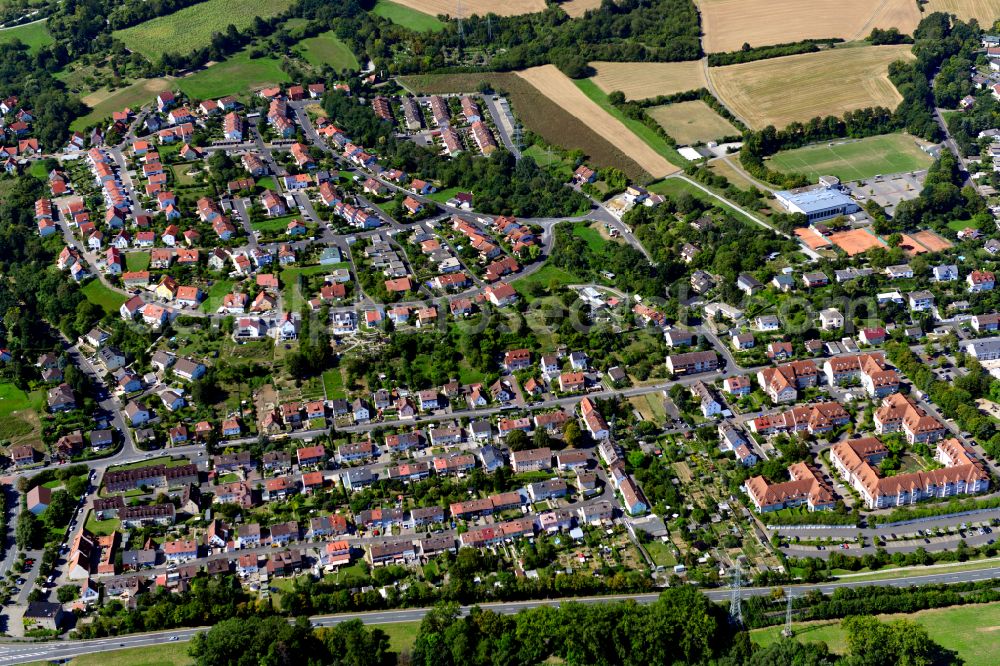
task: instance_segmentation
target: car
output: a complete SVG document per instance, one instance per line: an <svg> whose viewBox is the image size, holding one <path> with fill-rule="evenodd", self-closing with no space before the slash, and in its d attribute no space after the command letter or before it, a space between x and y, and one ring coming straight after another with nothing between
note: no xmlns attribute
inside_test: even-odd
<svg viewBox="0 0 1000 666"><path fill-rule="evenodd" d="M179 640L179 636L175 635L173 636L171 636L169 640L172 642L178 641Z"/></svg>

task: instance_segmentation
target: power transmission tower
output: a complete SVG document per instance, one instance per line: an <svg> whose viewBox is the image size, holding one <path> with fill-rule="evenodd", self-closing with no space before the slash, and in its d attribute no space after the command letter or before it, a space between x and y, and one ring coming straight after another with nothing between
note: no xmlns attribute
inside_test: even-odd
<svg viewBox="0 0 1000 666"><path fill-rule="evenodd" d="M488 42L492 42L492 27L491 16L489 13L487 16Z"/></svg>
<svg viewBox="0 0 1000 666"><path fill-rule="evenodd" d="M785 626L782 631L782 636L789 638L793 636L794 634L792 626L792 600L793 598L791 594L787 594L786 597L787 601Z"/></svg>
<svg viewBox="0 0 1000 666"><path fill-rule="evenodd" d="M741 569L738 564L732 571L732 578L730 609L729 613L731 623L737 626L743 626L742 607L741 603L742 599L742 590Z"/></svg>
<svg viewBox="0 0 1000 666"><path fill-rule="evenodd" d="M458 30L459 37L460 41L464 41L464 31L462 15L462 9L461 0L456 0L456 10Z"/></svg>
<svg viewBox="0 0 1000 666"><path fill-rule="evenodd" d="M516 121L514 126L513 137L513 142L515 146L519 152L523 150L523 128L520 121Z"/></svg>

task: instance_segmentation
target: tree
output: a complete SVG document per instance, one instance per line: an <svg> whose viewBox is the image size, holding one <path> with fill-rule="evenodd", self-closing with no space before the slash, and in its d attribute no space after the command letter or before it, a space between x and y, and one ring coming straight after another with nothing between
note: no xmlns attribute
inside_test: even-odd
<svg viewBox="0 0 1000 666"><path fill-rule="evenodd" d="M567 446L578 449L583 442L583 434L578 424L575 419L571 419L564 425L563 432L563 436Z"/></svg>
<svg viewBox="0 0 1000 666"><path fill-rule="evenodd" d="M901 666L930 666L942 649L929 636L923 626L905 619L884 623L873 616L852 616L843 620L842 626L847 634L847 643L851 652L851 663L860 666L876 666L884 664L897 664Z"/></svg>
<svg viewBox="0 0 1000 666"><path fill-rule="evenodd" d="M19 514L15 533L16 543L19 549L26 550L40 543L44 531L44 527L42 523L34 513L24 510Z"/></svg>
<svg viewBox="0 0 1000 666"><path fill-rule="evenodd" d="M67 603L78 598L80 590L78 585L63 585L58 588L57 593L57 598L60 603Z"/></svg>
<svg viewBox="0 0 1000 666"><path fill-rule="evenodd" d="M519 451L531 448L532 441L523 430L513 430L507 434L505 440L507 445L511 451Z"/></svg>

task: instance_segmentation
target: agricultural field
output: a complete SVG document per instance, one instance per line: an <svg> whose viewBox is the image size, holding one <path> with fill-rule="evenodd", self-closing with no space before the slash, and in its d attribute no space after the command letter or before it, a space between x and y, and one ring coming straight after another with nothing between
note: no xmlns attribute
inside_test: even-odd
<svg viewBox="0 0 1000 666"><path fill-rule="evenodd" d="M490 12L499 16L511 16L544 11L546 6L544 0L466 0L460 4L462 15L466 17L477 15L484 16ZM434 17L441 15L453 16L456 12L457 4L451 0L393 0L389 4L393 4Z"/></svg>
<svg viewBox="0 0 1000 666"><path fill-rule="evenodd" d="M620 90L628 100L644 99L694 90L707 87L705 69L701 61L689 61L685 62L634 62L593 62L589 64L598 72L591 79L605 94Z"/></svg>
<svg viewBox="0 0 1000 666"><path fill-rule="evenodd" d="M214 32L224 32L227 26L233 24L239 31L249 27L255 17L270 18L286 11L292 4L292 0L257 0L253 2L225 0L206 0L168 15L158 17L134 26L113 32L113 36L123 42L129 50L140 53L148 59L154 61L168 51L183 54L208 45Z"/></svg>
<svg viewBox="0 0 1000 666"><path fill-rule="evenodd" d="M559 5L571 18L577 18L581 17L588 11L594 9L599 8L601 4L601 0L566 0Z"/></svg>
<svg viewBox="0 0 1000 666"><path fill-rule="evenodd" d="M650 176L639 164L618 145L603 138L579 119L544 95L536 88L513 73L498 73L494 72L433 75L405 76L398 79L410 91L426 94L437 93L441 94L466 92L477 89L480 83L485 82L506 93L516 116L521 120L525 127L541 137L546 143L569 150L578 149L586 155L589 163L598 167L613 167L622 170L631 180L648 181Z"/></svg>
<svg viewBox="0 0 1000 666"><path fill-rule="evenodd" d="M446 24L436 17L408 7L389 0L379 0L372 11L375 14L416 32L436 32L444 29Z"/></svg>
<svg viewBox="0 0 1000 666"><path fill-rule="evenodd" d="M707 142L729 136L739 135L740 131L701 100L685 102L655 107L648 110L649 115L673 138L681 145Z"/></svg>
<svg viewBox="0 0 1000 666"><path fill-rule="evenodd" d="M844 140L808 146L777 153L769 158L768 166L776 171L802 173L814 182L820 175L833 175L845 181L861 180L880 174L888 174L925 169L933 162L933 158L921 149L917 139L907 134L890 134L857 140Z"/></svg>
<svg viewBox="0 0 1000 666"><path fill-rule="evenodd" d="M153 645L144 647L132 648L88 654L75 657L67 663L72 666L187 666L194 664L194 660L187 654L188 642L176 642Z"/></svg>
<svg viewBox="0 0 1000 666"><path fill-rule="evenodd" d="M36 51L41 47L54 43L54 39L47 29L45 20L40 20L34 22L9 28L0 29L0 43L5 43L13 41L16 39L28 46L31 51Z"/></svg>
<svg viewBox="0 0 1000 666"><path fill-rule="evenodd" d="M281 61L275 58L250 58L248 51L241 51L224 61L213 64L177 81L177 86L187 95L195 99L202 99L227 95L246 95L252 90L291 81L288 74L281 69Z"/></svg>
<svg viewBox="0 0 1000 666"><path fill-rule="evenodd" d="M85 285L81 290L83 294L89 301L102 307L106 313L117 314L121 305L127 300L125 295L106 287L100 280L95 278Z"/></svg>
<svg viewBox="0 0 1000 666"><path fill-rule="evenodd" d="M795 42L807 39L841 38L849 41L863 39L868 36L873 28L897 27L903 33L910 34L922 18L916 2L909 0L889 0L875 4L869 0L845 0L835 3L815 2L811 0L696 0L702 20L703 48L708 53L725 52L739 50L745 42L754 47ZM935 0L944 4L974 4L978 0ZM926 11L939 11L932 0ZM994 5L996 0L981 0Z"/></svg>
<svg viewBox="0 0 1000 666"><path fill-rule="evenodd" d="M304 40L300 42L305 60L312 65L319 67L328 65L338 72L345 69L354 70L359 69L359 64L355 56L348 46L336 36L332 30Z"/></svg>
<svg viewBox="0 0 1000 666"><path fill-rule="evenodd" d="M942 12L954 14L960 19L966 21L974 17L987 31L993 24L995 20L1000 19L1000 0L928 0L924 8L927 13Z"/></svg>
<svg viewBox="0 0 1000 666"><path fill-rule="evenodd" d="M581 90L576 83L551 64L517 72L518 76L535 88L539 93L569 112L607 141L614 144L635 160L641 168L655 178L660 178L680 170L661 154L618 119Z"/></svg>
<svg viewBox="0 0 1000 666"><path fill-rule="evenodd" d="M759 129L769 125L783 127L794 121L807 121L818 116L842 116L846 111L875 106L882 106L894 109L903 98L888 78L888 66L892 61L913 59L909 45L847 48L776 58L709 69L709 76L723 103L752 128Z"/></svg>
<svg viewBox="0 0 1000 666"><path fill-rule="evenodd" d="M126 87L115 90L100 89L82 97L82 101L91 108L91 112L73 121L69 128L73 130L81 130L109 116L115 111L119 111L127 107L136 108L152 102L158 93L172 88L172 80L164 78L153 78L140 80Z"/></svg>
<svg viewBox="0 0 1000 666"><path fill-rule="evenodd" d="M931 639L948 649L956 651L964 666L988 666L995 663L995 656L1000 649L1000 603L925 610L907 614L877 616L884 621L906 618L921 624L927 631ZM832 652L842 654L847 651L846 638L839 621L819 621L793 625L796 640L802 642L821 641L826 642ZM781 625L751 631L751 640L763 646L781 640Z"/></svg>

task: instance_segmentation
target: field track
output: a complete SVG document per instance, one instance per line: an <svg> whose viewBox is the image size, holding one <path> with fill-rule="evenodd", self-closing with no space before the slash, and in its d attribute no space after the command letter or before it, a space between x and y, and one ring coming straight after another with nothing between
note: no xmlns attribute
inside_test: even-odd
<svg viewBox="0 0 1000 666"><path fill-rule="evenodd" d="M506 0L502 2L495 0L463 0L459 2L455 0L391 0L397 4L434 16L441 15L456 16L459 6L464 17L475 15L484 16L489 13L493 13L499 16L511 16L544 11L546 6L544 0Z"/></svg>
<svg viewBox="0 0 1000 666"><path fill-rule="evenodd" d="M600 7L602 0L569 0L569 1L561 3L560 7L572 18L580 18L586 11Z"/></svg>
<svg viewBox="0 0 1000 666"><path fill-rule="evenodd" d="M702 19L703 47L706 52L711 53L739 50L745 42L755 47L803 40L839 37L848 40L864 39L875 27L883 28L896 27L902 32L910 34L922 18L914 0L759 0L696 0ZM1000 5L1000 0L931 0L928 13L935 2L967 4L987 3Z"/></svg>
<svg viewBox="0 0 1000 666"><path fill-rule="evenodd" d="M546 65L518 72L518 76L527 82L541 94L574 116L600 136L620 149L651 175L658 178L677 172L679 168L669 162L633 133L618 120L605 111L588 97L567 77L553 65Z"/></svg>
<svg viewBox="0 0 1000 666"><path fill-rule="evenodd" d="M685 62L641 63L617 62L596 62L590 63L597 73L592 79L596 85L606 93L621 91L630 100L645 99L663 95L668 95L708 87L701 61L687 61Z"/></svg>
<svg viewBox="0 0 1000 666"><path fill-rule="evenodd" d="M805 122L817 116L841 116L844 112L872 106L884 106L893 110L903 98L888 78L887 70L890 63L896 60L913 58L909 45L845 48L764 60L709 69L709 76L723 103L735 114L756 130L771 124L781 128L794 121Z"/></svg>

